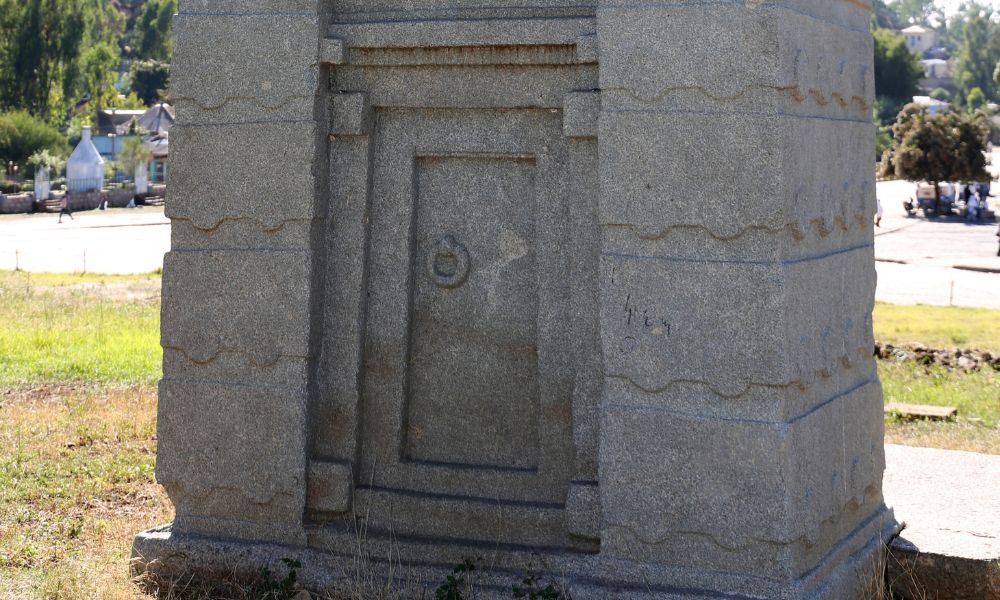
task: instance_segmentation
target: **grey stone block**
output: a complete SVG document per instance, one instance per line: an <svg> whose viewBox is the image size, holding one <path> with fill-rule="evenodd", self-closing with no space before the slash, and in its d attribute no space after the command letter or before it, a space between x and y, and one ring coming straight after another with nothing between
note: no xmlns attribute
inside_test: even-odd
<svg viewBox="0 0 1000 600"><path fill-rule="evenodd" d="M688 261L657 257L626 256L605 252L601 268L602 338L606 378L624 378L646 391L658 391L678 381L704 382L718 393L732 397L744 394L752 383L783 385L796 381L784 333L784 272L780 264L721 263L709 261ZM676 281L683 281L685 285L670 285Z"/></svg>
<svg viewBox="0 0 1000 600"><path fill-rule="evenodd" d="M1000 500L995 492L1000 486L1000 456L937 449L886 445L887 464L885 488L886 499L905 526L899 537L893 540L887 563L887 579L893 592L908 600L928 597L993 600L1000 597Z"/></svg>
<svg viewBox="0 0 1000 600"><path fill-rule="evenodd" d="M337 462L312 460L309 466L308 505L312 511L331 513L343 513L351 510L353 504L354 480L352 469L348 464Z"/></svg>
<svg viewBox="0 0 1000 600"><path fill-rule="evenodd" d="M318 214L314 175L315 150L314 126L311 122L275 123L192 126L177 125L171 131L172 156L170 165L171 181L166 210L167 217L185 219L201 230L215 229L223 220L240 219L254 220L268 231L278 229L288 220L310 219Z"/></svg>
<svg viewBox="0 0 1000 600"><path fill-rule="evenodd" d="M163 283L162 340L163 347L178 349L195 362L208 362L224 351L242 353L257 365L270 365L285 357L309 358L310 318L305 308L310 305L311 283L311 262L308 253L298 252L207 251L203 252L169 252L165 258Z"/></svg>
<svg viewBox="0 0 1000 600"><path fill-rule="evenodd" d="M596 92L576 92L566 96L564 107L564 133L567 137L589 139L596 139L598 134L598 126L600 115L600 94Z"/></svg>
<svg viewBox="0 0 1000 600"><path fill-rule="evenodd" d="M179 12L183 14L196 13L219 14L273 14L278 15L292 13L298 13L315 16L316 10L316 2L312 0L179 0Z"/></svg>
<svg viewBox="0 0 1000 600"><path fill-rule="evenodd" d="M370 131L372 119L372 111L366 95L359 93L349 94L342 93L330 95L330 116L329 131L331 136L349 136L366 135Z"/></svg>
<svg viewBox="0 0 1000 600"><path fill-rule="evenodd" d="M170 93L174 101L188 101L203 109L219 109L233 100L250 100L242 112L279 109L289 118L311 119L319 72L317 19L315 13L275 12L182 13L175 18L173 31L175 51L172 65L177 75L172 77ZM212 77L198 77L196 73L211 73ZM181 122L187 122L182 111ZM289 110L297 105L298 111Z"/></svg>
<svg viewBox="0 0 1000 600"><path fill-rule="evenodd" d="M301 522L305 499L306 399L301 390L270 387L195 383L168 378L160 384L157 433L158 439L157 481L167 489L176 510L175 528L186 532L235 538L301 542L304 538ZM260 537L265 531L272 531L271 535Z"/></svg>
<svg viewBox="0 0 1000 600"><path fill-rule="evenodd" d="M615 396L607 397L602 419L601 498L603 521L601 552L624 559L651 561L679 567L706 565L722 571L792 579L801 577L821 563L825 555L850 535L859 522L867 521L882 510L880 486L883 463L881 444L881 395L873 384L834 399L810 413L792 422L737 421L696 417L654 406L620 405ZM642 473L641 477L623 476L627 473Z"/></svg>
<svg viewBox="0 0 1000 600"><path fill-rule="evenodd" d="M171 249L176 250L244 250L306 251L311 249L317 237L322 235L323 220L318 218L309 218L287 219L273 227L264 224L252 216L226 218L210 228L199 228L191 219L174 216L171 221Z"/></svg>

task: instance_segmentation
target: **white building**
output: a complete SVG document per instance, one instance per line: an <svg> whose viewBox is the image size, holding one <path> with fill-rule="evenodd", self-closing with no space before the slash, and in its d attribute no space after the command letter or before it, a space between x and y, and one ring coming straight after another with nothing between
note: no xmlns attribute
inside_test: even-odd
<svg viewBox="0 0 1000 600"><path fill-rule="evenodd" d="M67 177L67 188L69 192L88 192L99 191L103 188L105 162L92 141L90 127L83 127L82 138L68 160L66 169Z"/></svg>
<svg viewBox="0 0 1000 600"><path fill-rule="evenodd" d="M914 25L903 29L900 33L906 41L907 47L913 52L922 55L928 50L936 46L937 38L937 32L931 29L918 25Z"/></svg>
<svg viewBox="0 0 1000 600"><path fill-rule="evenodd" d="M927 108L928 114L933 116L945 112L950 109L950 103L932 98L929 96L914 96L912 101L916 104Z"/></svg>

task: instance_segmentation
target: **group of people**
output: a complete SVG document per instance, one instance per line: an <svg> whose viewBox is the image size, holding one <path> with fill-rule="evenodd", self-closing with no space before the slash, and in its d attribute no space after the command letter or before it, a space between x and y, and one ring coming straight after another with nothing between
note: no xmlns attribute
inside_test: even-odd
<svg viewBox="0 0 1000 600"><path fill-rule="evenodd" d="M989 210L988 197L988 193L984 186L977 185L975 191L969 183L963 187L961 195L966 207L966 220L971 221L980 220L985 217Z"/></svg>

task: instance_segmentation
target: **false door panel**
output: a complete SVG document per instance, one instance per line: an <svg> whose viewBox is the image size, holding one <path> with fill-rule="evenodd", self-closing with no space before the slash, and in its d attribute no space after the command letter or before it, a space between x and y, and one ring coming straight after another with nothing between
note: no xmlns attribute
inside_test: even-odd
<svg viewBox="0 0 1000 600"><path fill-rule="evenodd" d="M377 109L373 133L371 239L363 373L361 487L431 496L562 506L572 469L572 368L566 350L572 345L562 324L570 313L567 274L567 149L559 110L407 110Z"/></svg>

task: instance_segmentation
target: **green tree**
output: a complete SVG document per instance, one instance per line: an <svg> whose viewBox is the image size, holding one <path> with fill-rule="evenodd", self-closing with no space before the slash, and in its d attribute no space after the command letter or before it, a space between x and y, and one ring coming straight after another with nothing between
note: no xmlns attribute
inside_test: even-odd
<svg viewBox="0 0 1000 600"><path fill-rule="evenodd" d="M8 90L14 84L12 66L14 52L16 48L17 30L17 25L20 21L21 7L17 0L0 0L0 106L3 105L4 96L8 95L3 90Z"/></svg>
<svg viewBox="0 0 1000 600"><path fill-rule="evenodd" d="M1000 40L994 39L1000 32L997 25L990 22L990 11L976 3L971 3L963 29L962 45L957 55L956 82L959 92L957 98L964 101L974 88L980 88L988 98L994 98L996 89L993 70L1000 57Z"/></svg>
<svg viewBox="0 0 1000 600"><path fill-rule="evenodd" d="M106 42L101 42L91 47L84 52L80 59L81 68L84 85L84 91L90 95L91 101L91 106L97 109L108 107L117 95L117 91L114 86L117 79L117 68L120 61L120 54L117 45Z"/></svg>
<svg viewBox="0 0 1000 600"><path fill-rule="evenodd" d="M894 0L889 6L896 14L900 22L904 24L909 23L927 23L937 14L937 10L934 0Z"/></svg>
<svg viewBox="0 0 1000 600"><path fill-rule="evenodd" d="M112 100L107 108L115 108L127 110L137 110L147 108L146 104L134 92L130 92L127 96L120 95L116 95Z"/></svg>
<svg viewBox="0 0 1000 600"><path fill-rule="evenodd" d="M171 34L173 14L177 11L177 0L149 0L137 20L135 30L137 35L135 51L136 56L141 59L153 59L169 63L172 51L172 43Z"/></svg>
<svg viewBox="0 0 1000 600"><path fill-rule="evenodd" d="M142 60L133 62L130 71L130 77L132 81L132 89L147 105L151 105L157 101L165 97L169 82L170 64L154 60Z"/></svg>
<svg viewBox="0 0 1000 600"><path fill-rule="evenodd" d="M24 109L54 124L63 124L71 106L87 91L96 95L92 87L96 79L105 79L108 75L96 73L98 65L109 66L108 53L117 54L119 41L124 30L124 17L109 0L0 0L0 109ZM114 63L107 70L113 73L118 66Z"/></svg>
<svg viewBox="0 0 1000 600"><path fill-rule="evenodd" d="M930 92L930 97L936 100L947 102L951 100L952 96L948 90L944 88L938 87Z"/></svg>
<svg viewBox="0 0 1000 600"><path fill-rule="evenodd" d="M907 48L905 40L892 31L884 29L874 31L875 65L874 71L876 94L899 101L909 100L919 90L919 81L924 77L924 70L919 61L920 57Z"/></svg>
<svg viewBox="0 0 1000 600"><path fill-rule="evenodd" d="M978 87L972 89L967 98L966 105L970 112L973 112L985 105L986 101L985 95L982 89Z"/></svg>
<svg viewBox="0 0 1000 600"><path fill-rule="evenodd" d="M938 183L944 181L979 181L989 177L985 169L985 152L989 130L982 116L965 116L956 111L931 116L925 107L915 104L908 104L900 114L893 129L894 142L881 161L883 175L915 181L926 181L932 184L939 197Z"/></svg>
<svg viewBox="0 0 1000 600"><path fill-rule="evenodd" d="M10 61L10 76L14 85L5 86L0 104L9 108L22 108L53 123L61 121L63 110L66 104L64 83L66 72L78 56L83 38L83 14L72 10L69 0L27 0L22 7L16 27L17 35Z"/></svg>
<svg viewBox="0 0 1000 600"><path fill-rule="evenodd" d="M145 146L144 146L140 137L136 136L125 139L118 157L119 165L122 171L131 176L135 173L136 169L143 163L149 163L153 157L153 153Z"/></svg>
<svg viewBox="0 0 1000 600"><path fill-rule="evenodd" d="M48 150L57 155L66 155L69 150L66 139L56 128L24 111L17 111L6 113L0 113L0 160L5 164L12 161L23 169L28 163L30 157L41 150Z"/></svg>
<svg viewBox="0 0 1000 600"><path fill-rule="evenodd" d="M54 153L47 149L42 149L32 154L28 159L28 164L35 167L36 173L39 168L45 168L49 169L50 176L57 177L66 164L67 160L65 156Z"/></svg>
<svg viewBox="0 0 1000 600"><path fill-rule="evenodd" d="M872 30L881 28L895 30L901 29L902 25L898 15L893 9L886 5L885 0L873 0L872 5Z"/></svg>

